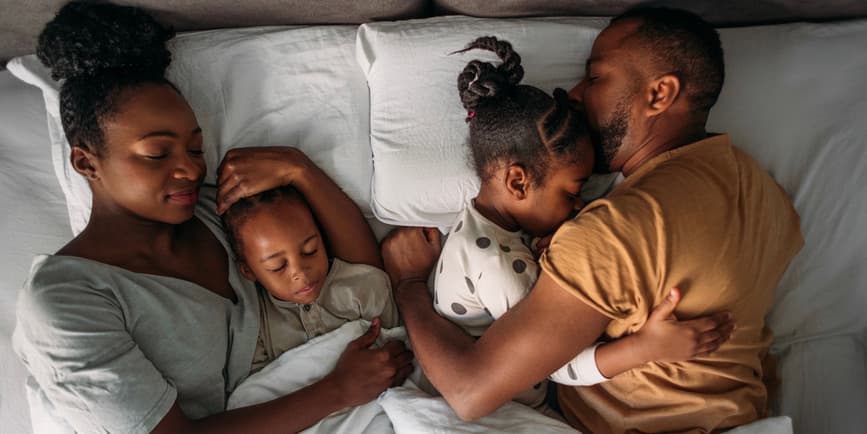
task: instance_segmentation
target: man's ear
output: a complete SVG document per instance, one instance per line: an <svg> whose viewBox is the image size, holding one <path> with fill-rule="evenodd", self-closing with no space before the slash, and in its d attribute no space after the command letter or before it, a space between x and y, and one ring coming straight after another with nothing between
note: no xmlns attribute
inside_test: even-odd
<svg viewBox="0 0 867 434"><path fill-rule="evenodd" d="M508 166L506 170L505 183L507 191L517 199L522 200L526 198L529 181L528 173L527 172L523 165L513 163Z"/></svg>
<svg viewBox="0 0 867 434"><path fill-rule="evenodd" d="M647 96L648 110L647 112L648 116L654 116L666 111L673 105L680 95L681 86L680 79L673 74L666 74L652 81L648 89Z"/></svg>
<svg viewBox="0 0 867 434"><path fill-rule="evenodd" d="M250 268L246 263L246 262L241 261L238 265L242 275L247 279L254 282L258 280L257 279L255 275Z"/></svg>
<svg viewBox="0 0 867 434"><path fill-rule="evenodd" d="M95 181L99 179L99 173L98 169L99 165L99 161L96 155L86 148L79 146L72 146L71 151L70 160L73 168L80 174L90 181Z"/></svg>

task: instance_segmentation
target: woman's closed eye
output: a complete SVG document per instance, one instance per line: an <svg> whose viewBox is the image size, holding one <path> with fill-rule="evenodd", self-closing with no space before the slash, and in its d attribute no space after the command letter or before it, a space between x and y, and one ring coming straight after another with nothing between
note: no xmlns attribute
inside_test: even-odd
<svg viewBox="0 0 867 434"><path fill-rule="evenodd" d="M143 157L153 160L160 160L165 159L168 155L167 153L164 153L160 154L146 155Z"/></svg>
<svg viewBox="0 0 867 434"><path fill-rule="evenodd" d="M198 157L200 157L204 155L205 151L202 149L192 149L188 151L191 155Z"/></svg>
<svg viewBox="0 0 867 434"><path fill-rule="evenodd" d="M312 249L314 250L306 251L302 251L302 255L306 257L314 256L318 251L318 249Z"/></svg>

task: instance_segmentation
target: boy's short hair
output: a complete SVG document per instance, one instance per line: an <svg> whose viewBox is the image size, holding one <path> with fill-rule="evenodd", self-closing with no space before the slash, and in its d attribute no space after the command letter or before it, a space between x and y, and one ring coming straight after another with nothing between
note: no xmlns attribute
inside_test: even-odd
<svg viewBox="0 0 867 434"><path fill-rule="evenodd" d="M236 202L223 214L222 219L224 225L226 229L227 237L238 261L245 261L243 246L243 242L240 236L240 228L246 219L250 217L256 209L264 205L272 204L282 200L298 200L305 206L309 206L301 193L296 189L289 185L285 185L262 192L252 196L240 199Z"/></svg>

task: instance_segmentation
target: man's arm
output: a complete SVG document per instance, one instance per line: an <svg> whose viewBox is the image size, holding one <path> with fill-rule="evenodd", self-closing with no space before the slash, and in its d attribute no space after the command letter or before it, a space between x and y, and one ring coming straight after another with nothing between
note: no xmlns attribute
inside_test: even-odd
<svg viewBox="0 0 867 434"><path fill-rule="evenodd" d="M426 286L421 279L407 279L396 288L396 297L413 345L413 350L430 381L463 420L474 420L492 412L522 391L541 381L592 343L604 330L610 320L565 291L552 279L543 272L530 295L493 323L480 339L475 341L458 327L435 312ZM392 246L386 245L383 251L388 266Z"/></svg>

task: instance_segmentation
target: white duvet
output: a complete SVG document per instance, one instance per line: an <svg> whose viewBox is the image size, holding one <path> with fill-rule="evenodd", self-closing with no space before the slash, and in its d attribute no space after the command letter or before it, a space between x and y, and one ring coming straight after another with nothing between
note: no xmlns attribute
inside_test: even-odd
<svg viewBox="0 0 867 434"><path fill-rule="evenodd" d="M412 379L419 376L419 368L403 386L389 389L376 400L363 405L335 412L303 432L328 434L375 433L417 434L426 433L510 433L514 434L549 433L577 433L574 429L563 423L545 416L526 406L513 402L506 403L493 413L474 422L463 422L442 397L432 397L417 388ZM369 322L357 319L332 332L318 337L283 354L276 360L241 383L229 397L228 408L233 409L262 403L296 391L321 379L333 369L346 346L369 328ZM788 434L792 432L791 421L787 416L762 420L733 430L731 434ZM407 340L405 328L382 329L378 344L390 339Z"/></svg>

